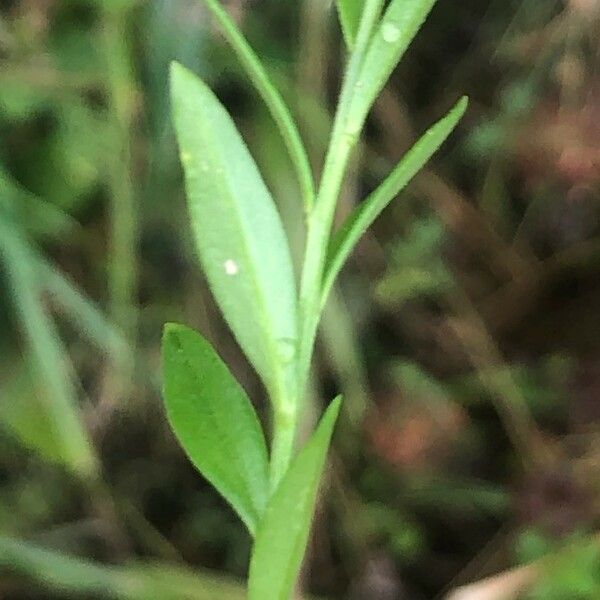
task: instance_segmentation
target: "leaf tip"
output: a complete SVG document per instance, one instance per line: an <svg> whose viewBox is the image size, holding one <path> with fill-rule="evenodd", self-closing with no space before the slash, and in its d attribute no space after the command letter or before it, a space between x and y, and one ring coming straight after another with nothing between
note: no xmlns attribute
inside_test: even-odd
<svg viewBox="0 0 600 600"><path fill-rule="evenodd" d="M331 402L327 408L323 417L323 421L329 422L332 429L337 420L340 410L343 396L339 395Z"/></svg>
<svg viewBox="0 0 600 600"><path fill-rule="evenodd" d="M166 322L163 327L163 339L179 333L184 326L180 324L172 322Z"/></svg>
<svg viewBox="0 0 600 600"><path fill-rule="evenodd" d="M199 78L194 72L177 61L173 60L170 65L170 83L171 93L176 95L179 90L185 98L187 89L188 91L190 85L194 85L197 87L204 82Z"/></svg>
<svg viewBox="0 0 600 600"><path fill-rule="evenodd" d="M171 79L178 77L187 70L182 64L175 60L172 60L170 64L170 73Z"/></svg>
<svg viewBox="0 0 600 600"><path fill-rule="evenodd" d="M163 326L162 343L163 352L169 345L172 349L173 345L177 347L180 345L181 336L190 331L190 328L178 323L168 322Z"/></svg>
<svg viewBox="0 0 600 600"><path fill-rule="evenodd" d="M469 98L467 95L463 95L456 105L455 109L458 114L462 117L466 111L468 107L469 103Z"/></svg>

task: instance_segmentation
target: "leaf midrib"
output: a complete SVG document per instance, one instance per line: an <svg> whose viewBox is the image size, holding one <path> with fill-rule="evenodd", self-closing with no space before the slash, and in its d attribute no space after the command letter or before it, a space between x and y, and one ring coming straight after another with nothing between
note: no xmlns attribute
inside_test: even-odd
<svg viewBox="0 0 600 600"><path fill-rule="evenodd" d="M210 400L203 404L208 407L209 416L219 436L227 440L226 449L232 448L234 444L230 443L233 439L228 428L222 428L218 418L216 418L216 412L213 407L214 401ZM261 515L261 511L260 507L256 506L254 493L247 478L243 476L238 476L255 512L254 518L255 524L252 528L255 532ZM197 374L196 369L190 360L178 334L175 337L176 341L177 349L182 351L184 361L199 389L203 388L202 381ZM230 459L239 467L245 467L246 465L238 459L235 453L227 452ZM238 473L245 473L245 469L239 468ZM247 402L250 402L243 392L242 395ZM265 476L265 483L269 479ZM264 443L264 439L258 439ZM266 446L265 448L265 459L266 457ZM222 474L226 471L220 470ZM225 479L230 479L227 475ZM254 515L248 515L250 518ZM246 524L250 527L250 523Z"/></svg>
<svg viewBox="0 0 600 600"><path fill-rule="evenodd" d="M264 374L266 387L274 386L278 388L283 387L281 364L277 357L277 347L272 345L277 343L272 323L268 316L268 308L267 297L258 284L259 280L256 257L252 251L252 246L247 243L247 239L252 239L253 233L248 228L236 202L236 190L232 188L232 182L229 175L228 162L223 160L223 154L221 144L215 141L216 133L213 127L206 127L206 120L203 114L201 123L211 141L210 148L214 148L218 165L212 165L214 173L218 174L220 180L224 180L227 192L225 195L229 204L233 207L236 221L240 229L243 233L241 245L250 266L251 275L250 279L256 295L259 299L260 314L263 325L262 329L268 333L266 337L267 351L267 358L272 370L273 381ZM251 154L241 135L234 127L235 134L239 136L239 141L253 162ZM274 202L255 164L252 168L256 168L258 177L267 192L267 200ZM297 323L294 327L294 343L297 344Z"/></svg>

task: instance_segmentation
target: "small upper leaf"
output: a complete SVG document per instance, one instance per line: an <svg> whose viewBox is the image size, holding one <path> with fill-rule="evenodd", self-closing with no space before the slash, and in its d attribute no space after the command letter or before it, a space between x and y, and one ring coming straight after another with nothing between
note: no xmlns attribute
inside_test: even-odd
<svg viewBox="0 0 600 600"><path fill-rule="evenodd" d="M167 324L164 331L162 350L165 404L172 429L192 462L233 507L253 534L266 503L269 488L267 451L263 433L255 412L244 391L208 342L195 331L182 325Z"/></svg>
<svg viewBox="0 0 600 600"><path fill-rule="evenodd" d="M323 283L323 289L322 300L325 301L338 274L344 263L360 238L385 208L410 181L438 149L450 134L464 114L468 104L467 98L463 97L448 114L429 129L413 146L383 183L364 201L357 206L331 240Z"/></svg>
<svg viewBox="0 0 600 600"><path fill-rule="evenodd" d="M315 503L318 487L332 433L339 411L341 399L337 397L328 408L315 433L296 458L269 502L257 532L250 566L248 600L289 600L291 596L305 550Z"/></svg>
<svg viewBox="0 0 600 600"><path fill-rule="evenodd" d="M218 304L241 347L269 389L283 385L294 353L297 332L295 279L288 245L276 207L255 163L229 115L208 87L196 75L174 62L172 69L172 98L175 126L185 172L188 201L197 249L207 279Z"/></svg>
<svg viewBox="0 0 600 600"><path fill-rule="evenodd" d="M349 133L358 133L362 126L368 112L398 63L414 38L437 0L392 0L374 34L361 69L348 120Z"/></svg>
<svg viewBox="0 0 600 600"><path fill-rule="evenodd" d="M350 49L352 49L357 35L361 17L365 2L365 0L337 0L336 3L339 16L346 45Z"/></svg>

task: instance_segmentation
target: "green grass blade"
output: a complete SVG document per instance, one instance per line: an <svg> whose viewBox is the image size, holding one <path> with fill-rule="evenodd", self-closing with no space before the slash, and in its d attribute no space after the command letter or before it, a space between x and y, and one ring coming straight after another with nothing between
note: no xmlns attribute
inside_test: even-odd
<svg viewBox="0 0 600 600"><path fill-rule="evenodd" d="M0 209L5 215L13 220L29 234L33 236L47 236L56 237L67 234L77 228L77 224L73 218L51 203L45 201L21 187L0 164Z"/></svg>
<svg viewBox="0 0 600 600"><path fill-rule="evenodd" d="M121 359L130 360L132 350L121 332L115 327L95 304L88 298L62 273L53 265L40 256L38 262L41 285L63 311L65 316L76 326L80 333L105 352Z"/></svg>
<svg viewBox="0 0 600 600"><path fill-rule="evenodd" d="M437 0L392 0L374 33L358 79L348 120L348 128L351 133L357 134L361 129L367 114L395 68L419 30Z"/></svg>
<svg viewBox="0 0 600 600"><path fill-rule="evenodd" d="M218 0L202 0L219 23L227 40L236 54L251 81L267 106L280 131L293 163L301 190L305 207L307 214L312 208L315 194L313 177L309 159L296 124L280 93L271 82L262 64L249 44Z"/></svg>
<svg viewBox="0 0 600 600"><path fill-rule="evenodd" d="M64 450L64 442L56 427L50 422L44 400L45 389L41 386L36 384L36 373L30 362L22 361L18 364L11 364L10 369L3 381L0 391L3 401L0 405L0 421L5 429L15 437L22 446L40 455L44 460L57 464L63 464L67 462Z"/></svg>
<svg viewBox="0 0 600 600"><path fill-rule="evenodd" d="M44 386L43 394L40 394L49 427L55 430L56 438L61 444L63 464L84 478L96 478L98 466L94 452L77 407L77 396L69 366L69 361L60 339L54 323L48 315L41 301L38 274L35 268L35 256L26 242L10 224L0 220L0 252L3 256L15 309L31 353L37 375Z"/></svg>
<svg viewBox="0 0 600 600"><path fill-rule="evenodd" d="M172 98L175 124L185 175L191 222L201 263L215 298L240 345L268 388L271 398L284 398L290 390L297 333L297 304L294 273L288 244L276 207L255 163L229 115L208 87L190 71L175 63L172 69Z"/></svg>
<svg viewBox="0 0 600 600"><path fill-rule="evenodd" d="M341 399L337 398L329 406L316 431L303 449L299 453L270 500L257 532L250 566L248 600L287 600L291 597L307 543L318 487L334 427L339 411Z"/></svg>
<svg viewBox="0 0 600 600"><path fill-rule="evenodd" d="M337 0L336 3L343 34L346 45L349 50L353 48L359 26L363 8L366 0Z"/></svg>
<svg viewBox="0 0 600 600"><path fill-rule="evenodd" d="M420 170L448 137L464 114L468 104L467 98L463 97L448 114L429 129L413 146L383 183L363 202L357 206L331 240L323 284L322 302L325 302L333 284L343 265L361 237L385 208L402 190Z"/></svg>
<svg viewBox="0 0 600 600"><path fill-rule="evenodd" d="M267 501L269 485L267 451L262 429L252 406L244 391L208 342L193 330L181 325L170 324L165 327L162 348L165 405L172 429L193 464L233 507L253 534Z"/></svg>
<svg viewBox="0 0 600 600"><path fill-rule="evenodd" d="M109 598L117 600L234 600L244 600L245 594L241 584L215 574L194 572L181 566L156 563L137 564L126 566L103 565L16 539L0 535L0 575L18 575L36 583L37 587L57 593L62 597L77 598ZM27 590L32 591L29 584Z"/></svg>

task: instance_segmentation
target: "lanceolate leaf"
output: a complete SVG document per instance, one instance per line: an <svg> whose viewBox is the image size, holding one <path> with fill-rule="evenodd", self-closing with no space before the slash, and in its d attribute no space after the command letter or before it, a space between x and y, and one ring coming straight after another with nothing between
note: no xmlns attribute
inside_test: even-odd
<svg viewBox="0 0 600 600"><path fill-rule="evenodd" d="M4 580L15 577L26 578L41 588L55 593L54 597L76 599L95 598L118 600L244 600L246 596L240 584L222 576L207 572L200 572L168 563L142 562L125 566L97 563L26 541L9 537L0 534L0 579Z"/></svg>
<svg viewBox="0 0 600 600"><path fill-rule="evenodd" d="M367 230L384 209L412 179L439 148L456 126L466 110L468 103L467 97L463 97L447 115L428 130L411 149L382 184L350 214L346 221L333 237L330 245L324 279L322 300L325 302L337 275L363 233Z"/></svg>
<svg viewBox="0 0 600 600"><path fill-rule="evenodd" d="M352 49L358 30L361 16L363 8L364 8L365 0L336 0L337 7L346 45L350 49Z"/></svg>
<svg viewBox="0 0 600 600"><path fill-rule="evenodd" d="M265 506L269 487L267 450L261 426L251 404L244 391L208 342L193 330L182 325L167 324L164 331L162 349L165 405L172 429L191 461L234 508L249 529L253 534Z"/></svg>
<svg viewBox="0 0 600 600"><path fill-rule="evenodd" d="M289 248L277 210L255 163L229 115L206 85L190 71L175 63L172 69L172 98L175 126L185 172L187 193L193 231L202 266L217 302L240 345L273 396L289 383L284 372L290 370L296 344L296 299L295 282Z"/></svg>
<svg viewBox="0 0 600 600"><path fill-rule="evenodd" d="M328 408L315 433L296 458L269 502L257 532L250 566L248 600L290 600L307 543L318 487L333 429L338 415L341 399L337 398Z"/></svg>
<svg viewBox="0 0 600 600"><path fill-rule="evenodd" d="M351 132L356 133L361 129L365 118L372 105L433 7L437 0L392 0L373 36L367 54L363 63L348 119L348 127Z"/></svg>
<svg viewBox="0 0 600 600"><path fill-rule="evenodd" d="M54 322L47 312L41 297L42 291L37 270L35 253L14 223L0 219L0 255L5 265L9 288L12 293L15 311L22 330L27 348L31 356L32 374L39 394L26 406L9 409L5 419L24 444L39 452L46 459L59 461L83 478L92 479L98 477L98 462L79 410L76 388L69 359ZM29 420L28 413L35 410L40 411L47 430L40 434L40 414ZM14 397L6 402L17 401Z"/></svg>
<svg viewBox="0 0 600 600"><path fill-rule="evenodd" d="M40 280L44 289L78 330L82 334L104 351L120 359L128 359L133 349L129 346L127 341L123 335L109 320L95 304L80 291L72 281L57 268L41 256L37 256Z"/></svg>

